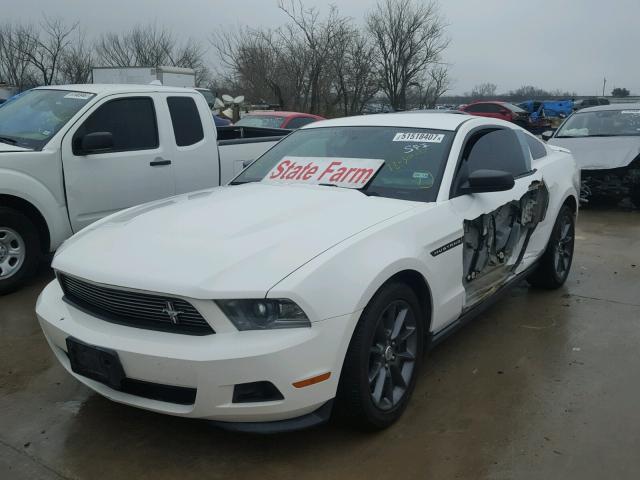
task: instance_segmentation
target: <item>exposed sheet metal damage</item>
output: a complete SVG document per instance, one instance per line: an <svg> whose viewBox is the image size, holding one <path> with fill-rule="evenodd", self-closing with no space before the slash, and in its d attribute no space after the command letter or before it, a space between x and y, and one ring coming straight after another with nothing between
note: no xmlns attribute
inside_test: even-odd
<svg viewBox="0 0 640 480"><path fill-rule="evenodd" d="M623 203L629 201L637 208L640 208L640 155L632 163L625 167L611 169L589 170L584 170L581 172L582 180L580 199L582 203L587 203L591 200L610 198L620 199Z"/></svg>
<svg viewBox="0 0 640 480"><path fill-rule="evenodd" d="M519 199L510 202L493 211L484 214L472 220L464 220L463 255L463 282L466 292L466 308L470 307L494 292L513 277L524 256L530 238L536 227L545 217L549 200L549 192L543 181L533 181L529 187L528 192Z"/></svg>

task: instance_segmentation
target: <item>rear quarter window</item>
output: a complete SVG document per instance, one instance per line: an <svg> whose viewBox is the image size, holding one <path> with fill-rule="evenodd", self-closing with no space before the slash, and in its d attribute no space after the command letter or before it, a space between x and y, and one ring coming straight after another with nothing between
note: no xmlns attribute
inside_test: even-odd
<svg viewBox="0 0 640 480"><path fill-rule="evenodd" d="M198 109L193 98L189 97L168 97L167 101L177 146L189 146L201 141L204 137L203 129Z"/></svg>

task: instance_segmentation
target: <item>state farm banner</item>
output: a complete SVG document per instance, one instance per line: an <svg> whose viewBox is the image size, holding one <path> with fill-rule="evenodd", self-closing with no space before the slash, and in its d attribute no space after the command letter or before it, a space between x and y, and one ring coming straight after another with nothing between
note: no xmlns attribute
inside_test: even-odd
<svg viewBox="0 0 640 480"><path fill-rule="evenodd" d="M384 163L384 160L378 159L325 157L308 157L288 156L282 158L264 178L262 182L277 183L333 184L340 187L353 188L362 188L369 182Z"/></svg>

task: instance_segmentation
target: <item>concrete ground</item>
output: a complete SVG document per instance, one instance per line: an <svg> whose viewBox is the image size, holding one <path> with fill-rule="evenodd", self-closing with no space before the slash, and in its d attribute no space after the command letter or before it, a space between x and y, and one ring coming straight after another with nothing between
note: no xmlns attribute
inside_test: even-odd
<svg viewBox="0 0 640 480"><path fill-rule="evenodd" d="M299 478L564 479L640 479L640 213L585 209L579 219L574 267L565 287L557 291L535 291L522 284L480 318L441 345L426 358L424 368L408 410L396 426L377 434L361 434L335 422L314 430L267 437L225 433L200 422L159 415L112 403L89 391L64 372L51 355L33 314L35 298L52 275L46 268L28 288L0 299L0 479L161 479L246 478L277 479Z"/></svg>

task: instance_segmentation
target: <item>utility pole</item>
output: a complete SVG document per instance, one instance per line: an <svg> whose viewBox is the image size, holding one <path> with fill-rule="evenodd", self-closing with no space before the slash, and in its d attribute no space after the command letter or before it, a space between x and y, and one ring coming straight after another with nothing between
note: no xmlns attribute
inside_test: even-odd
<svg viewBox="0 0 640 480"><path fill-rule="evenodd" d="M605 95L606 81L607 83L606 77L604 77L603 82L602 96L604 97Z"/></svg>

